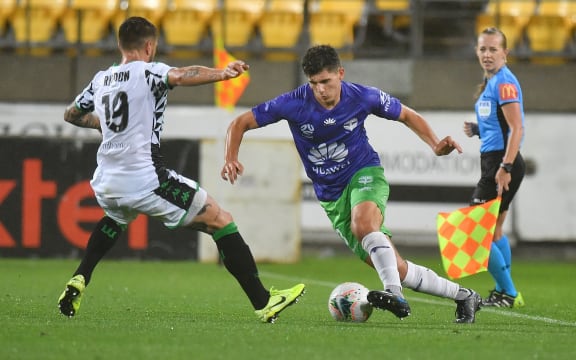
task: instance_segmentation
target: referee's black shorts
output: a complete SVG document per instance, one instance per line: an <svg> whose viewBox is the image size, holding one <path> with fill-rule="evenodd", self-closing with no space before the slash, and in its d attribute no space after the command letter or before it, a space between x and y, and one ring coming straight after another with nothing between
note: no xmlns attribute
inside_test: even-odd
<svg viewBox="0 0 576 360"><path fill-rule="evenodd" d="M497 186L495 180L495 175L499 168L505 151L494 151L481 154L481 177L477 184L470 201L470 205L475 205L487 202L497 197ZM512 200L520 186L525 174L526 167L523 159L520 153L518 153L514 162L511 174L511 180L508 191L504 191L502 195L502 201L500 207L500 213L507 211Z"/></svg>

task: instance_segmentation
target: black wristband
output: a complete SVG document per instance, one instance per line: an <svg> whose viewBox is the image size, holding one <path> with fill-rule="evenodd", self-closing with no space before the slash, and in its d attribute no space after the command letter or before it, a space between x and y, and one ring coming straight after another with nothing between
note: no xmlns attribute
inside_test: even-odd
<svg viewBox="0 0 576 360"><path fill-rule="evenodd" d="M479 131L479 127L477 123L471 123L471 130L473 135L475 135L480 136Z"/></svg>
<svg viewBox="0 0 576 360"><path fill-rule="evenodd" d="M501 163L500 166L502 168L508 173L511 173L513 166L513 164L511 163Z"/></svg>

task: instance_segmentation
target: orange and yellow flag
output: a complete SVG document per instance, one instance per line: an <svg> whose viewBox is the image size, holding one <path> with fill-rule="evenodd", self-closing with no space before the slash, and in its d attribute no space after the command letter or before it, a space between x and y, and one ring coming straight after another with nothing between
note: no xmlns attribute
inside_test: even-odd
<svg viewBox="0 0 576 360"><path fill-rule="evenodd" d="M494 200L481 204L459 209L449 213L439 213L437 217L437 227L439 244L444 270L451 279L457 279L478 273L487 270L490 251L499 210L501 198L497 196Z"/></svg>
<svg viewBox="0 0 576 360"><path fill-rule="evenodd" d="M215 100L216 106L232 111L250 81L249 71L245 73L235 78L229 80L216 82L215 85ZM213 55L215 66L215 68L222 69L226 67L231 62L237 60L232 55L228 53L224 47L222 37L220 36L215 36L215 43L213 49Z"/></svg>

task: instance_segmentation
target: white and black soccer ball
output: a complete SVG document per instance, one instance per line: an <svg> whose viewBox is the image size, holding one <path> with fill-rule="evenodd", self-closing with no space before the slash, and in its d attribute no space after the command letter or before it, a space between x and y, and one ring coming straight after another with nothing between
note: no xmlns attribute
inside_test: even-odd
<svg viewBox="0 0 576 360"><path fill-rule="evenodd" d="M328 308L331 315L336 321L365 322L369 318L372 313L373 309L372 305L368 302L367 297L369 290L362 284L354 282L346 282L337 286L331 293L328 302Z"/></svg>

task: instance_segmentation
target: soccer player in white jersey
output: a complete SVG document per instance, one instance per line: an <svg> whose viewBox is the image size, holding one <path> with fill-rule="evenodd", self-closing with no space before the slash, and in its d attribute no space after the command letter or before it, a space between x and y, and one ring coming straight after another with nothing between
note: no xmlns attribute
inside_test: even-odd
<svg viewBox="0 0 576 360"><path fill-rule="evenodd" d="M384 218L389 189L378 154L369 143L364 124L369 115L400 122L409 128L439 156L446 155L456 149L461 152L460 146L449 136L440 140L422 116L392 96L379 89L343 81L344 71L335 48L325 45L318 45L307 50L302 62L303 70L308 79L308 83L268 101L258 105L238 117L229 125L226 142L225 163L220 176L233 183L244 169L238 158L239 149L244 133L249 130L269 125L282 120L287 121L296 147L308 176L312 181L316 195L338 234L358 257L376 269L385 291L376 290L368 292L368 300L375 307L391 311L400 319L408 316L411 310L402 292L402 286L421 292L454 300L456 304L456 323L473 323L482 298L474 291L439 276L432 270L405 260L400 255L391 242L391 233L384 224Z"/></svg>
<svg viewBox="0 0 576 360"><path fill-rule="evenodd" d="M230 62L225 69L191 66L177 68L153 61L157 49L158 33L156 27L143 17L130 17L123 22L118 31L118 45L122 58L121 63L97 73L88 85L65 110L64 120L77 126L98 129L103 135L97 154L97 166L91 184L99 204L106 214L96 226L89 239L85 254L58 301L61 314L71 317L78 311L82 296L96 266L138 214L145 214L162 222L169 228L184 227L209 234L213 237L225 267L236 279L248 297L261 321L274 322L279 313L303 294L305 287L302 283L286 290L266 289L260 281L256 264L248 245L244 242L230 213L224 210L198 183L167 168L160 153L160 140L169 90L177 86L193 86L227 80L241 75L249 66L241 61Z"/></svg>

